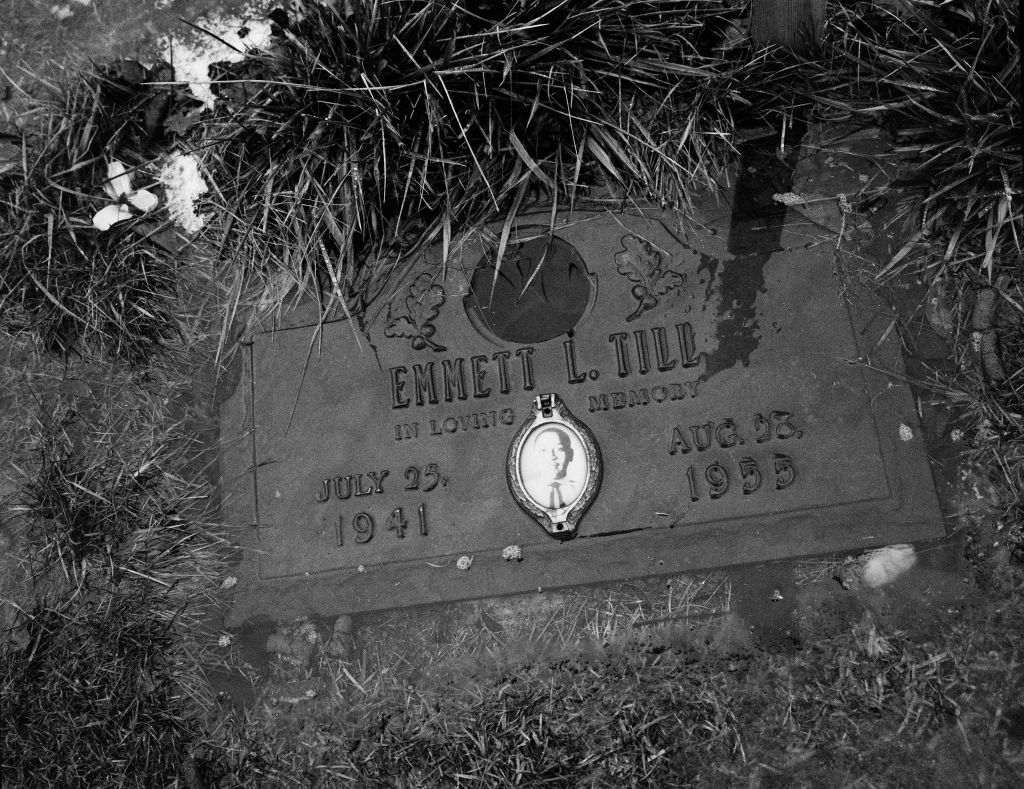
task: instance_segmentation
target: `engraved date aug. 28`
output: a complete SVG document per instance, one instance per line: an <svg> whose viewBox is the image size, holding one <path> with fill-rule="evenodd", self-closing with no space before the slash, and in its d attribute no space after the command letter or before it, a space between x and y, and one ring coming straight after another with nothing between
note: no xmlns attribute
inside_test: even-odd
<svg viewBox="0 0 1024 789"><path fill-rule="evenodd" d="M668 454L672 456L685 456L692 452L701 453L715 448L728 449L747 444L751 440L757 445L776 440L784 441L803 438L804 432L794 424L792 412L784 410L771 410L764 413L758 411L749 423L752 430L748 432L741 420L726 418L687 426L677 425L672 428L668 445Z"/></svg>

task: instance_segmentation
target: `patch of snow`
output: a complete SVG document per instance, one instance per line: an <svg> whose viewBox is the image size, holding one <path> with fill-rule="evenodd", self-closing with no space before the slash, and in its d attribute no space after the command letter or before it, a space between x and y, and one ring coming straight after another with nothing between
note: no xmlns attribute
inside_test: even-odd
<svg viewBox="0 0 1024 789"><path fill-rule="evenodd" d="M917 561L916 552L912 546L904 544L897 544L878 549L870 553L866 558L863 571L863 583L870 588L878 588L891 582L915 566Z"/></svg>
<svg viewBox="0 0 1024 789"><path fill-rule="evenodd" d="M198 163L194 156L177 153L172 153L160 171L158 179L165 189L165 200L167 209L172 220L188 233L196 233L205 225L205 218L196 213L195 202L198 197L209 190L199 171Z"/></svg>
<svg viewBox="0 0 1024 789"><path fill-rule="evenodd" d="M193 94L209 108L214 106L216 99L210 88L209 66L216 62L241 62L247 51L263 49L269 42L271 35L271 23L265 18L269 5L253 5L243 8L238 16L214 16L195 20L194 24L216 35L219 39L192 29L188 33L162 38L159 44L163 58L174 66L176 81L188 83Z"/></svg>

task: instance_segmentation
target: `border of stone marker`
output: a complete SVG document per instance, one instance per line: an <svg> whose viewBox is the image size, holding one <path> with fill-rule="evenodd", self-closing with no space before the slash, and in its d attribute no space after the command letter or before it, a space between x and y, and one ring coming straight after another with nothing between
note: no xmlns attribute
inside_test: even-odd
<svg viewBox="0 0 1024 789"><path fill-rule="evenodd" d="M592 583L609 582L839 551L856 551L885 544L941 537L945 531L909 389L897 379L873 368L903 371L897 334L888 330L887 315L861 293L846 310L860 357L848 360L862 378L889 496L834 507L706 520L695 527L647 528L640 538L629 521L608 528L598 538L578 539L564 544L545 538L525 546L523 563L505 561L500 550L474 551L471 571L457 570L458 553L336 569L260 579L259 528L254 525L255 480L260 462L254 439L252 409L257 397L251 354L241 354L238 384L222 406L221 496L225 521L246 527L238 593L228 622L235 625L259 613L280 619L293 615L352 613ZM785 227L780 249L771 254L776 264L809 258L832 273L832 245L809 243L796 228ZM315 326L315 308L311 305L288 313L278 333ZM670 215L649 208L612 216L620 226L641 221L667 224ZM608 212L558 214L556 233L599 216ZM696 242L722 246L720 233L693 225L683 231ZM346 320L332 317L333 337L355 346L356 340ZM481 253L472 240L454 258L469 266L467 278ZM519 227L543 226L551 221L547 213L521 216ZM509 511L509 518L528 518L522 511ZM302 344L312 349L312 330ZM574 406L577 416L588 417L585 409Z"/></svg>

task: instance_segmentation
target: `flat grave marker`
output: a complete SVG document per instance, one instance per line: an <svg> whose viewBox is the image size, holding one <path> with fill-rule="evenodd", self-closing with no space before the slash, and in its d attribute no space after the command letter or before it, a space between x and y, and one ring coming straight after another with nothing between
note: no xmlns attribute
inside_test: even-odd
<svg viewBox="0 0 1024 789"><path fill-rule="evenodd" d="M354 612L692 570L942 536L944 528L908 388L873 367L899 368L899 347L885 330L889 318L863 303L847 304L836 291L829 244L801 244L767 254L731 254L722 227L676 227L667 213L639 211L560 213L552 229L548 215L520 216L497 272L494 263L501 231L477 236L452 254L443 272L430 258L411 274L364 334L345 321L293 323L252 337L239 386L224 407L221 427L234 449L223 456L225 487L234 519L254 526L246 571L253 590L235 612ZM502 558L507 546L520 546L522 562Z"/></svg>

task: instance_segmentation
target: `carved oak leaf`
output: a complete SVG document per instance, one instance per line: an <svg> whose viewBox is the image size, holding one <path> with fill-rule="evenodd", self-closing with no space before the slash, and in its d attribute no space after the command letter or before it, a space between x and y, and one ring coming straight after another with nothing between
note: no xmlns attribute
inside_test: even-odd
<svg viewBox="0 0 1024 789"><path fill-rule="evenodd" d="M428 273L423 273L412 284L406 302L410 318L416 326L422 328L431 322L438 314L439 309L445 299L444 290L438 285L431 285L432 276Z"/></svg>
<svg viewBox="0 0 1024 789"><path fill-rule="evenodd" d="M671 270L667 270L660 273L651 295L658 296L664 295L673 290L681 286L685 280L684 276L677 272Z"/></svg>
<svg viewBox="0 0 1024 789"><path fill-rule="evenodd" d="M618 272L634 282L641 284L651 283L658 278L662 269L662 255L647 240L634 235L627 235L622 240L624 250L614 255Z"/></svg>
<svg viewBox="0 0 1024 789"><path fill-rule="evenodd" d="M631 291L632 295L638 300L639 304L635 312L626 317L629 322L636 319L645 311L654 308L658 302L658 297L681 286L685 280L684 276L678 272L663 269L662 256L648 241L634 235L627 235L622 239L623 249L615 255L616 268L619 273L635 284Z"/></svg>
<svg viewBox="0 0 1024 789"><path fill-rule="evenodd" d="M431 274L423 273L410 285L409 294L404 301L409 314L395 317L389 315L389 320L384 332L385 336L395 338L404 337L411 338L411 345L416 351L429 347L436 352L446 351L445 347L433 342L430 338L435 334L435 328L432 323L445 299L444 289L440 286L431 284Z"/></svg>
<svg viewBox="0 0 1024 789"><path fill-rule="evenodd" d="M394 338L403 338L401 337L414 338L420 335L412 321L406 315L391 319L385 330L385 335Z"/></svg>

